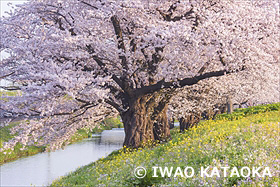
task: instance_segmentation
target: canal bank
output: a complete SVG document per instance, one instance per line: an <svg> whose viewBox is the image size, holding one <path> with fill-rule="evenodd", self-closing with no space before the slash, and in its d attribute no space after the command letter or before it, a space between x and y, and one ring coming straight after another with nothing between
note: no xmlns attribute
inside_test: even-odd
<svg viewBox="0 0 280 187"><path fill-rule="evenodd" d="M79 142L69 145L63 150L59 150L52 152L46 152L23 158L17 160L9 163L4 164L1 166L1 181L0 186L46 186L50 184L53 180L65 175L81 167L97 160L101 158L109 155L112 151L117 150L121 148L124 136L124 132L122 128L115 128L111 130L106 130L99 134L94 134L91 138L85 139Z"/></svg>
<svg viewBox="0 0 280 187"><path fill-rule="evenodd" d="M92 134L100 133L105 130L110 130L110 129L118 127L118 128L123 127L123 125L120 121L119 118L107 118L95 127L91 129L87 128L83 129L79 129L71 138L69 142L70 142L70 144L83 140L83 139L91 137ZM0 151L0 165L9 162L28 156L31 156L45 151L45 147L43 146L40 147L36 146L27 146L26 149L22 150L22 145L18 144L13 150ZM0 148L2 148L4 142L6 142L13 138L13 136L10 132L11 128L12 128L20 123L20 121L15 121L6 126L1 126L0 129ZM1 120L0 119L0 124L2 124Z"/></svg>

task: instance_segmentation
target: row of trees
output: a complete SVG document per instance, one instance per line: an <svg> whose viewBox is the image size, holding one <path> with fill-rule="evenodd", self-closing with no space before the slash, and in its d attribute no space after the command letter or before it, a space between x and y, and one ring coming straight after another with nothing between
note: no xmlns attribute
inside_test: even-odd
<svg viewBox="0 0 280 187"><path fill-rule="evenodd" d="M167 114L179 117L224 103L223 99L230 95L236 102L272 102L279 101L279 53L280 49L279 2L275 0L268 1L188 0L184 1L150 0L123 1L97 0L93 1L83 0L53 0L39 1L31 0L27 3L19 6L14 13L0 21L1 40L0 49L11 56L1 61L0 77L6 77L21 84L22 96L0 100L1 109L28 116L41 116L42 118L18 125L13 130L19 134L15 139L6 144L5 148L13 147L17 142L27 144L37 142L38 145L48 145L49 150L60 148L78 128L92 125L108 116L120 115L125 127L125 145L129 147L138 147L149 140L164 140L170 136Z"/></svg>

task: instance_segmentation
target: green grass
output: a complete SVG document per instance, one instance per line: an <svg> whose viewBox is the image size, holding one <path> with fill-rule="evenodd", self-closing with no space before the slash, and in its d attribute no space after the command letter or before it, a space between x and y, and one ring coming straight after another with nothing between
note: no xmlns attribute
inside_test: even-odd
<svg viewBox="0 0 280 187"><path fill-rule="evenodd" d="M80 129L72 136L70 140L70 144L73 143L78 142L86 138L87 138L91 137L93 133L99 133L103 131L103 130L107 130L118 127L123 127L123 125L120 121L119 118L108 118L103 121L99 126L92 129L87 128L81 129ZM45 151L45 146L27 146L27 148L22 150L22 145L18 144L17 144L14 149L15 150L11 150L0 152L0 165L7 162L13 161L17 159L22 157L29 156ZM0 149L3 145L3 142L7 142L8 141L14 137L10 132L10 129L16 125L17 125L21 122L15 122L8 125L9 126L1 127L0 130Z"/></svg>
<svg viewBox="0 0 280 187"><path fill-rule="evenodd" d="M74 136L71 137L70 142L71 143L75 142L80 141L86 138L90 138L92 135L93 134L101 133L104 130L109 130L113 128L123 128L123 125L121 121L120 123L120 118L118 117L116 118L108 118L103 121L97 126L91 129L89 128L80 129L76 132Z"/></svg>
<svg viewBox="0 0 280 187"><path fill-rule="evenodd" d="M231 114L220 114L215 117L215 119L222 119L235 120L240 119L247 116L254 114L262 113L270 111L276 111L280 110L280 103L272 103L274 104L260 105L256 106L247 108L241 108L235 109L233 113Z"/></svg>
<svg viewBox="0 0 280 187"><path fill-rule="evenodd" d="M103 131L104 130L108 130L113 128L122 127L123 127L123 125L120 121L120 120L119 116L118 118L110 118L106 119L98 125L99 126L92 129L87 128L81 129L80 129L72 136L70 140L70 144L76 142L80 141L86 138L90 138L93 133L99 133ZM17 144L14 149L15 150L11 150L0 152L0 165L7 162L15 160L22 157L29 156L45 151L45 147L43 146L40 147L36 146L27 146L27 149L22 150L22 145L18 144ZM10 132L10 129L16 125L20 123L21 122L10 123L9 125L4 127L0 127L0 148L4 147L3 146L3 142L7 142L8 141L14 137ZM8 101L8 100L7 96L11 96L11 97L23 95L22 94L21 92L13 91L0 91L0 100L3 100ZM70 96L66 95L64 97L65 100L69 100L73 99Z"/></svg>
<svg viewBox="0 0 280 187"><path fill-rule="evenodd" d="M5 96L16 96L20 95L20 92L14 91L0 91L0 97Z"/></svg>
<svg viewBox="0 0 280 187"><path fill-rule="evenodd" d="M92 129L91 128L91 132L94 134L95 133L100 133L104 130L109 130L113 128L122 128L124 127L122 121L121 123L120 118L119 116L115 118L108 118L101 122L100 125Z"/></svg>
<svg viewBox="0 0 280 187"><path fill-rule="evenodd" d="M151 148L140 148L137 150L122 149L114 152L108 156L79 169L72 173L53 182L51 186L137 186L141 187L148 186L229 186L279 186L280 182L278 175L280 158L279 141L278 137L280 132L279 126L280 118L280 114L278 110L257 112L249 115L249 112L237 120L229 115L218 120L210 120L201 122L198 126L180 134L178 128L172 129L172 140L164 144L159 144ZM201 166L207 167L207 166L220 168L225 166L234 167L239 167L247 166L250 168L255 167L268 166L273 176L264 178L254 177L248 178L235 176L231 176L215 178L200 177L199 173ZM192 178L176 177L152 177L153 173L152 166L180 167L183 169L187 166L194 168L195 174ZM146 167L147 173L146 177L139 179L134 176L134 169L139 166ZM253 111L258 109L258 107L254 109L248 109L244 111Z"/></svg>
<svg viewBox="0 0 280 187"><path fill-rule="evenodd" d="M14 96L12 97L16 96L19 96L23 94L19 91L0 91L0 100L8 101L7 95L9 97L10 96Z"/></svg>
<svg viewBox="0 0 280 187"><path fill-rule="evenodd" d="M1 126L0 133L1 137L0 141L4 141L3 142L7 141L13 137L14 136L10 134L10 129L16 125L20 124L18 123L20 122L12 122L14 123L10 123L8 126L2 127Z"/></svg>

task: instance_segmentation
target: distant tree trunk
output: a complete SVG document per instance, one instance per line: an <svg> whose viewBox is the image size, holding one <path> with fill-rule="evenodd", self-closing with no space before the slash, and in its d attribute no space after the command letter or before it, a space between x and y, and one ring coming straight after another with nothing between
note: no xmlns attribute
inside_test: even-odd
<svg viewBox="0 0 280 187"><path fill-rule="evenodd" d="M203 120L204 119L209 120L213 118L215 114L213 110L214 109L208 109L206 110L202 113Z"/></svg>
<svg viewBox="0 0 280 187"><path fill-rule="evenodd" d="M179 119L179 121L180 131L183 132L186 128L187 125L185 124L187 124L186 119L182 117L182 118Z"/></svg>
<svg viewBox="0 0 280 187"><path fill-rule="evenodd" d="M223 113L226 113L226 109L227 111L226 106L227 105L221 105L219 108L219 110L221 111L221 115Z"/></svg>
<svg viewBox="0 0 280 187"><path fill-rule="evenodd" d="M186 130L187 130L192 127L196 124L199 123L199 122L201 118L201 116L196 114L191 114L189 115L185 118L180 118L180 131L182 132Z"/></svg>
<svg viewBox="0 0 280 187"><path fill-rule="evenodd" d="M216 119L214 118L219 114L221 114L226 113L227 109L226 105L224 104L222 105L220 105L216 106L215 111L214 109L214 114L212 119Z"/></svg>
<svg viewBox="0 0 280 187"><path fill-rule="evenodd" d="M230 95L227 99L227 105L226 103L227 107L227 113L230 114L233 112L233 106L232 101Z"/></svg>
<svg viewBox="0 0 280 187"><path fill-rule="evenodd" d="M216 105L215 104L214 109L208 109L202 112L201 115L201 119L209 120L211 119L215 119L216 115L224 113L226 113L227 109L227 108L226 104L221 104L223 105Z"/></svg>
<svg viewBox="0 0 280 187"><path fill-rule="evenodd" d="M173 118L169 120L169 129L173 129L175 125L174 124L175 119Z"/></svg>

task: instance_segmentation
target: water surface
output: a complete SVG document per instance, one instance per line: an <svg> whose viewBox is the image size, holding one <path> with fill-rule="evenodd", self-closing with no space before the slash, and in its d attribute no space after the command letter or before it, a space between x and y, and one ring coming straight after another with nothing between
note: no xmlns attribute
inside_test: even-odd
<svg viewBox="0 0 280 187"><path fill-rule="evenodd" d="M103 156L107 156L109 154L114 150L121 148L124 136L123 129L114 129L110 131L104 131L100 136L96 136L68 146L63 150L58 150L54 152L46 153L40 153L36 155L23 158L17 160L12 162L8 163L2 165L0 173L1 175L0 186L29 186L33 185L38 186L45 186L51 183L55 179L59 178L61 176L65 175L69 172L73 171L79 167L86 165L92 162L97 160Z"/></svg>

